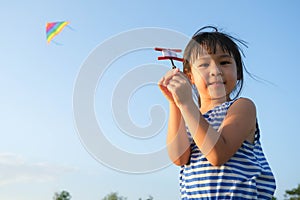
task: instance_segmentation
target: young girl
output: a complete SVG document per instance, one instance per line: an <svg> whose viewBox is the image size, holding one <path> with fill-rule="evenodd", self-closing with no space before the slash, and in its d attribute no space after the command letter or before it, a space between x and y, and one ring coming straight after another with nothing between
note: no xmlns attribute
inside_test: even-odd
<svg viewBox="0 0 300 200"><path fill-rule="evenodd" d="M185 49L184 54L183 72L176 68L168 72L159 82L159 87L169 102L169 115L167 145L170 159L177 165L181 166L180 175L180 185L181 199L271 199L275 190L275 180L261 147L260 140L260 132L257 121L255 104L250 99L244 98L237 98L243 86L243 64L239 44L245 45L244 42L224 33L219 32L216 27L204 27L195 33ZM193 100L192 85L196 87L199 94L198 104ZM204 28L213 28L213 32L204 32Z"/></svg>

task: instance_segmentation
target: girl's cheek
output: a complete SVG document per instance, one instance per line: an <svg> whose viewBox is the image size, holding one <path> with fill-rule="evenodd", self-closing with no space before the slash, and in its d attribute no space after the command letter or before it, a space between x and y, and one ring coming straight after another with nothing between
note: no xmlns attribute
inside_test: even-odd
<svg viewBox="0 0 300 200"><path fill-rule="evenodd" d="M205 86L207 82L205 75L206 74L203 74L199 73L196 79L196 82L200 85Z"/></svg>

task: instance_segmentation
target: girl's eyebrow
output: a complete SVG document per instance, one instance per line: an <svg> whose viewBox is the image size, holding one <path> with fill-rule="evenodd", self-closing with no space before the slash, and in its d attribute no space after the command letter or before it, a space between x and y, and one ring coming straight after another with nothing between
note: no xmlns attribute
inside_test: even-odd
<svg viewBox="0 0 300 200"><path fill-rule="evenodd" d="M224 58L231 58L233 57L228 54L217 54L212 56L210 55L199 56L198 59L208 59L213 57Z"/></svg>
<svg viewBox="0 0 300 200"><path fill-rule="evenodd" d="M223 58L231 58L233 57L228 54L220 54L222 55L217 55L218 57Z"/></svg>

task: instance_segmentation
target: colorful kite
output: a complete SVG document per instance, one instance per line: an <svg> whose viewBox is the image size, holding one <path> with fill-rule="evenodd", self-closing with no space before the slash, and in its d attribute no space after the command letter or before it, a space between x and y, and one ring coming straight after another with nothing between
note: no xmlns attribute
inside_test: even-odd
<svg viewBox="0 0 300 200"><path fill-rule="evenodd" d="M158 51L162 51L163 56L159 56L158 59L158 60L162 60L169 59L171 62L172 63L172 67L173 69L177 67L175 65L173 61L174 60L175 60L183 62L183 58L179 58L177 55L177 53L181 52L183 50L179 49L174 49L160 48L156 47L155 50Z"/></svg>
<svg viewBox="0 0 300 200"><path fill-rule="evenodd" d="M48 22L46 25L46 29L47 43L49 44L53 38L63 30L69 23L68 21L65 21L61 22Z"/></svg>

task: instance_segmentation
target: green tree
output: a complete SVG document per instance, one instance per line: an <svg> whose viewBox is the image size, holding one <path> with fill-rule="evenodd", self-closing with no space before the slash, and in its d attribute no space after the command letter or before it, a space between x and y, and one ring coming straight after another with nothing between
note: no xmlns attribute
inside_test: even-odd
<svg viewBox="0 0 300 200"><path fill-rule="evenodd" d="M53 200L70 200L71 198L71 197L70 193L64 190L59 193L57 191L54 195Z"/></svg>
<svg viewBox="0 0 300 200"><path fill-rule="evenodd" d="M300 184L298 184L297 188L292 189L290 190L286 190L285 193L284 197L288 200L300 200Z"/></svg>
<svg viewBox="0 0 300 200"><path fill-rule="evenodd" d="M150 194L149 197L145 200L153 200L154 199Z"/></svg>
<svg viewBox="0 0 300 200"><path fill-rule="evenodd" d="M127 200L127 198L122 196L118 196L118 193L117 192L113 192L105 196L102 200Z"/></svg>
<svg viewBox="0 0 300 200"><path fill-rule="evenodd" d="M154 199L150 194L149 197L145 200L153 200ZM139 198L139 200L142 200L142 198Z"/></svg>

